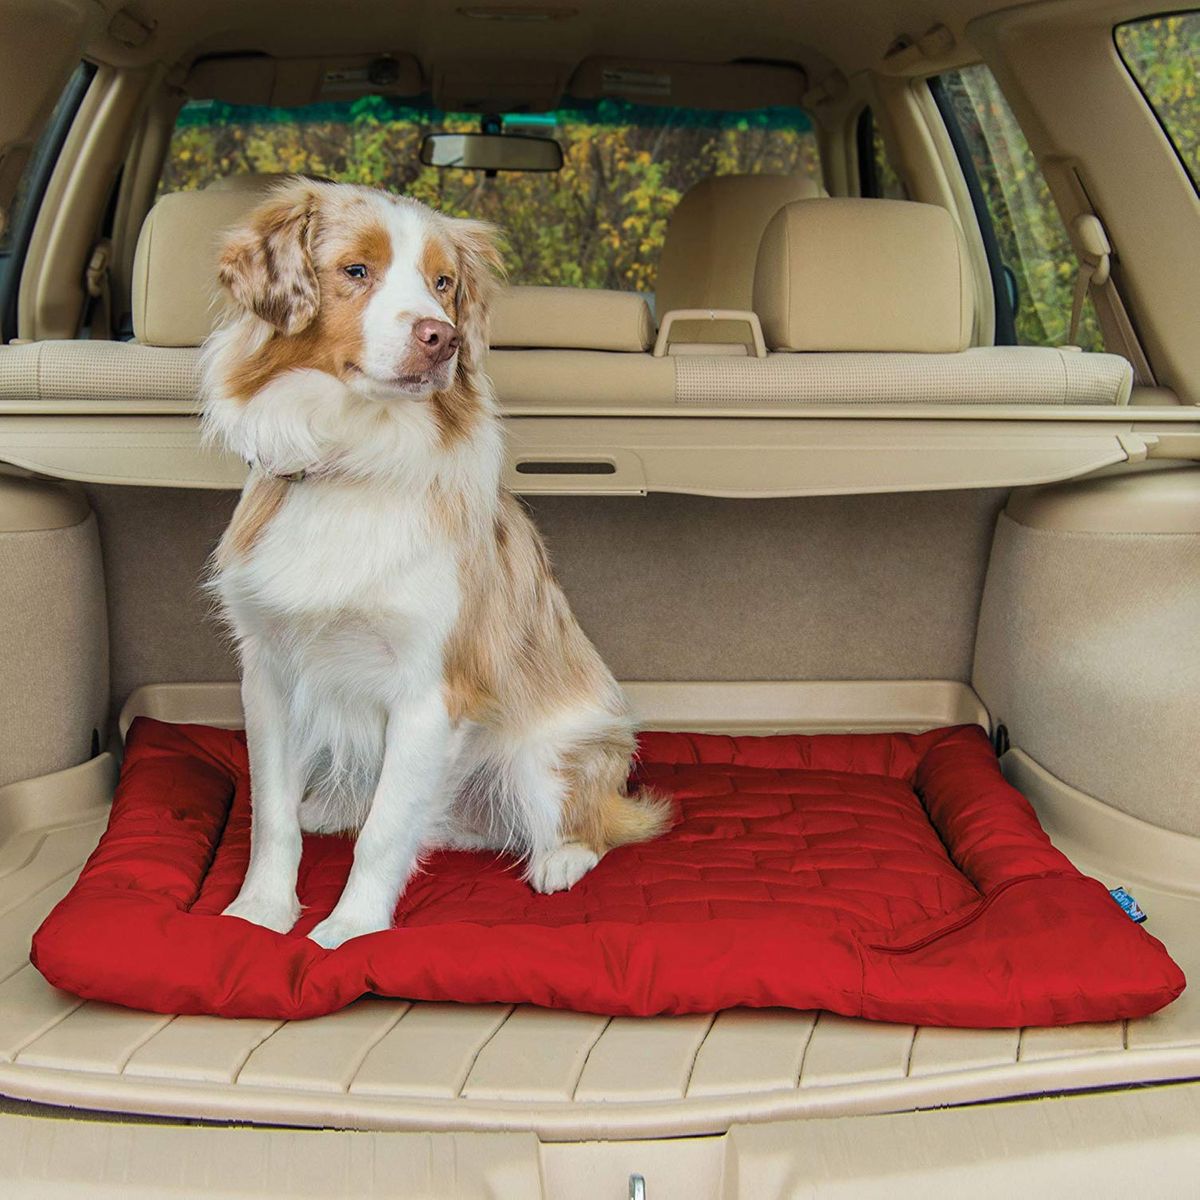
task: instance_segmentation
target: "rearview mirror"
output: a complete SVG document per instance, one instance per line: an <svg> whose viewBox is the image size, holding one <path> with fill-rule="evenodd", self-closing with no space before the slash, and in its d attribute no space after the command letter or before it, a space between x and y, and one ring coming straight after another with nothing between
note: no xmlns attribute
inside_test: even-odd
<svg viewBox="0 0 1200 1200"><path fill-rule="evenodd" d="M426 136L422 141L419 157L423 164L447 169L548 172L561 170L563 162L562 149L557 141L547 138L489 133L434 133Z"/></svg>

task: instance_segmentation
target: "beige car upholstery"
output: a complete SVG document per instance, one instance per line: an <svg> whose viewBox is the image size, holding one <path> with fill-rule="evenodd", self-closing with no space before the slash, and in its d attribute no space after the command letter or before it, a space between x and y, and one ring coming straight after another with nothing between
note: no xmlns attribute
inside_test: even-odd
<svg viewBox="0 0 1200 1200"><path fill-rule="evenodd" d="M1176 467L1014 493L997 525L981 608L972 680L993 714L1007 725L1013 742L1049 772L1118 812L1200 839L1196 781L1200 774L1200 743L1195 735L1194 700L1200 689L1200 470Z"/></svg>
<svg viewBox="0 0 1200 1200"><path fill-rule="evenodd" d="M973 315L971 269L963 242L950 212L937 206L904 201L836 198L793 202L776 213L767 226L758 250L752 299L770 349L791 351L910 352L951 353L965 350L970 343Z"/></svg>
<svg viewBox="0 0 1200 1200"><path fill-rule="evenodd" d="M219 176L204 186L203 190L209 192L224 192L265 193L274 185L296 177L295 174L280 172L256 172ZM304 177L325 180L325 176L306 176Z"/></svg>
<svg viewBox="0 0 1200 1200"><path fill-rule="evenodd" d="M81 491L0 473L0 676L0 786L67 768L87 758L93 741L106 726L109 684L109 651L104 574L98 523Z"/></svg>
<svg viewBox="0 0 1200 1200"><path fill-rule="evenodd" d="M502 291L494 313L489 371L505 405L635 411L679 406L796 409L878 406L1124 406L1130 397L1132 368L1119 356L1037 347L963 348L971 322L968 290L961 284L965 263L950 215L937 207L901 202L822 199L788 204L770 223L758 261L759 310L771 352L763 360L700 352L676 358L653 358L654 323L645 300L635 294L595 289L516 287ZM136 342L48 341L0 349L0 399L71 403L94 400L195 402L199 380L197 351L220 311L214 263L222 233L245 216L274 177L244 176L245 184L165 195L146 218L135 258L133 309Z"/></svg>
<svg viewBox="0 0 1200 1200"><path fill-rule="evenodd" d="M951 406L1006 405L1126 405L1134 382L1131 365L1120 356L1049 347L975 347L958 353L893 352L889 353L771 353L764 359L690 355L675 361L675 396L677 403L702 406L747 404L865 406L893 404Z"/></svg>
<svg viewBox="0 0 1200 1200"><path fill-rule="evenodd" d="M654 358L648 353L561 349L492 349L487 370L505 407L533 414L617 412L635 415L677 410L734 409L765 415L823 409L909 407L924 417L941 407L1038 406L1082 407L1128 405L1133 371L1121 357L1036 347L975 348L955 355L773 354L762 360L697 354L679 358ZM194 347L162 347L120 342L48 341L0 348L0 400L33 403L48 410L93 401L191 405L199 395L199 350Z"/></svg>
<svg viewBox="0 0 1200 1200"><path fill-rule="evenodd" d="M655 328L649 306L640 295L604 289L517 286L508 288L499 293L492 317L490 341L493 348L527 348L572 349L624 352L645 352L654 344Z"/></svg>
<svg viewBox="0 0 1200 1200"><path fill-rule="evenodd" d="M194 347L200 345L211 330L218 314L219 296L216 274L216 261L222 234L245 217L261 197L260 190L242 190L182 192L165 195L156 203L144 221L135 254L132 297L134 335L145 345L163 347Z"/></svg>
<svg viewBox="0 0 1200 1200"><path fill-rule="evenodd" d="M705 308L744 310L752 308L755 259L761 236L775 213L787 203L824 195L820 185L807 175L727 175L702 180L684 195L671 216L659 263L655 307L660 317L671 310Z"/></svg>

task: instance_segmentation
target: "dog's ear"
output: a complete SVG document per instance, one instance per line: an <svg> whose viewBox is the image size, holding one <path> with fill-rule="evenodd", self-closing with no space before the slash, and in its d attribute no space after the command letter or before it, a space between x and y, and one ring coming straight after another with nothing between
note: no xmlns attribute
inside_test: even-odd
<svg viewBox="0 0 1200 1200"><path fill-rule="evenodd" d="M228 238L219 257L218 278L239 306L261 318L285 334L301 333L315 319L319 305L319 285L312 259L312 245L316 221L317 197L310 182L294 179L275 192L251 214L247 222Z"/></svg>
<svg viewBox="0 0 1200 1200"><path fill-rule="evenodd" d="M481 368L486 355L489 317L495 292L504 271L499 229L489 223L470 219L452 219L450 223L450 235L458 260L458 281L456 298L456 324L461 339L460 368L469 371Z"/></svg>

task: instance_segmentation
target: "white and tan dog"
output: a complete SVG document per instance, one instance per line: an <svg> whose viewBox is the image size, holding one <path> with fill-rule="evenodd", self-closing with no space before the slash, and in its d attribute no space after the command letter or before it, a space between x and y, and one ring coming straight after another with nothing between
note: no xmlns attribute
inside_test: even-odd
<svg viewBox="0 0 1200 1200"><path fill-rule="evenodd" d="M488 308L499 258L490 226L444 217L413 201L362 187L293 180L278 188L227 241L219 271L236 309L205 347L205 430L253 465L242 498L215 556L213 584L240 651L253 793L252 849L246 879L226 913L283 932L300 917L296 889L302 831L358 830L353 867L337 907L308 935L326 948L390 926L396 903L422 854L436 846L513 849L525 857L527 881L540 893L570 888L613 846L656 836L669 822L667 805L649 795L627 796L625 783L634 744L631 718L618 686L573 617L531 520L501 485L502 437L494 398L483 368Z"/></svg>

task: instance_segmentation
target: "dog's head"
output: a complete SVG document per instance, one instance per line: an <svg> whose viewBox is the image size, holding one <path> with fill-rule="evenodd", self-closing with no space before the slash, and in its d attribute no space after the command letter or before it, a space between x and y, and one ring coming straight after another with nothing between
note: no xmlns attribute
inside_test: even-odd
<svg viewBox="0 0 1200 1200"><path fill-rule="evenodd" d="M501 263L494 227L482 222L444 217L416 201L368 188L295 179L281 186L228 238L219 260L219 277L238 307L268 323L287 345L289 365L327 370L355 390L377 399L423 398L442 391L483 364L490 298Z"/></svg>

